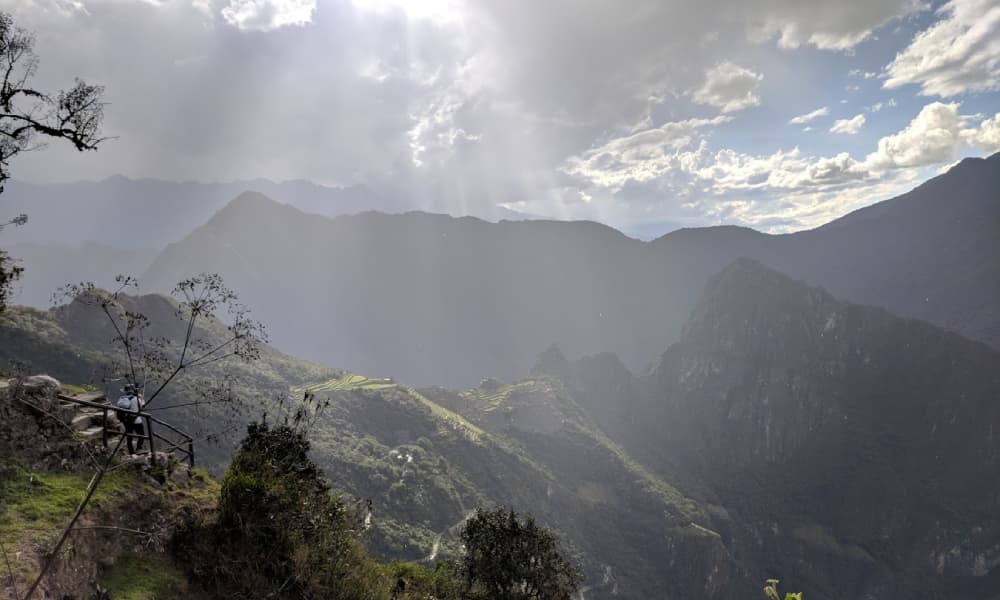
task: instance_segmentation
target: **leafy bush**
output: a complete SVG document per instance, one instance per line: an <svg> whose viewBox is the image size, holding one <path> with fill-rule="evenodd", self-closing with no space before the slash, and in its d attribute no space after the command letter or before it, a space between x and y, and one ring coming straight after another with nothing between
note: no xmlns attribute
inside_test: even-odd
<svg viewBox="0 0 1000 600"><path fill-rule="evenodd" d="M514 511L500 508L492 510L480 510L467 522L461 537L467 551L460 566L469 598L487 600L570 600L578 589L581 579L578 569L563 556L556 536L536 523L532 517L520 518Z"/></svg>
<svg viewBox="0 0 1000 600"><path fill-rule="evenodd" d="M434 597L449 600L457 586L446 565L434 570L407 564L382 565L367 556L358 539L364 520L339 497L335 496L308 455L310 444L301 430L287 425L271 426L261 422L249 425L248 432L222 481L218 516L213 523L190 523L175 535L174 551L187 564L192 576L215 597L248 599L279 598L349 600L396 600Z"/></svg>
<svg viewBox="0 0 1000 600"><path fill-rule="evenodd" d="M768 579L764 588L764 593L767 600L781 600L777 587L779 580L775 579ZM801 592L796 593L786 593L783 600L803 600L803 596Z"/></svg>
<svg viewBox="0 0 1000 600"><path fill-rule="evenodd" d="M379 597L367 591L370 586L382 584L379 567L366 557L357 539L359 522L340 498L333 495L308 456L309 444L301 432L289 426L272 427L261 423L249 425L247 434L222 482L218 517L213 524L190 524L175 536L175 548L180 553L189 554L192 573L205 587L221 596L243 598L319 598L346 599Z"/></svg>

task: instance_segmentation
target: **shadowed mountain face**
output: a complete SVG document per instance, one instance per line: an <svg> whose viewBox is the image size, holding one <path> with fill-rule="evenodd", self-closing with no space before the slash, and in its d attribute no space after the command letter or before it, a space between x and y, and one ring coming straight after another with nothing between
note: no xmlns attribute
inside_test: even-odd
<svg viewBox="0 0 1000 600"><path fill-rule="evenodd" d="M642 463L707 504L723 506L730 520L721 534L735 561L759 573L793 573L807 598L993 598L1000 585L1000 481L995 476L1000 464L1000 352L920 321L892 316L882 309L842 303L823 290L805 286L750 260L740 260L710 279L681 336L647 376L631 377L612 356L599 355L560 367L550 352L544 372L558 373L599 426Z"/></svg>
<svg viewBox="0 0 1000 600"><path fill-rule="evenodd" d="M969 159L907 194L854 213L814 230L779 237L734 227L680 230L645 244L598 224L536 221L495 223L417 213L398 215L367 214L329 219L309 215L256 194L244 194L157 258L143 278L146 290L165 291L181 277L200 271L220 272L267 323L278 347L309 358L370 373L391 375L414 384L470 384L486 376L513 377L526 373L536 352L554 341L571 356L612 350L635 370L677 337L707 278L740 256L747 256L852 301L881 306L901 315L921 318L997 346L1000 337L1000 154L987 159Z"/></svg>

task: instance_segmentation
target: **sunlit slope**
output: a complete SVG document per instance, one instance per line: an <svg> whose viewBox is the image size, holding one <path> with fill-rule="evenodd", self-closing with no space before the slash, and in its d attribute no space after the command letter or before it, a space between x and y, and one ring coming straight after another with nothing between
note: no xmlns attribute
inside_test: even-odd
<svg viewBox="0 0 1000 600"><path fill-rule="evenodd" d="M198 398L202 388L230 376L233 393L253 400L241 418L243 422L266 411L275 419L281 403L287 415L307 393L327 406L312 416L313 456L336 486L360 502L370 499L373 511L367 540L372 549L385 557L424 561L456 555L458 548L456 536L465 518L476 506L501 504L531 513L561 533L586 571L590 598L688 597L704 588L704 573L717 572L711 598L734 598L748 584L717 533L728 526L725 514L696 502L636 462L621 447L605 437L557 380L543 377L498 385L509 392L479 403L497 392L481 387L460 393L438 389L417 390L384 378L372 378L302 362L267 347L260 362L247 366L231 365L194 376L163 400L180 404ZM0 361L30 360L33 371L49 373L70 383L94 383L116 393L115 383L102 384L102 367L112 358L106 342L113 336L82 306L47 311L16 307L0 318ZM187 430L210 433L226 426L239 436L241 423L208 406L163 412L158 415ZM196 447L200 463L218 472L226 462L230 448L200 439ZM163 297L145 297L128 301L155 318L171 314L174 306ZM211 323L201 333L210 340L219 324ZM468 399L468 406L455 406L455 396ZM679 570L663 570L670 563L684 566Z"/></svg>
<svg viewBox="0 0 1000 600"><path fill-rule="evenodd" d="M385 555L424 559L455 554L458 527L474 506L495 503L524 507L561 532L584 561L595 598L608 597L615 588L619 597L640 598L674 588L679 593L701 583L694 575L680 579L661 570L665 561L682 559L720 572L717 592L723 597L739 588L737 571L713 526L726 526L724 514L702 506L640 465L596 428L555 379L541 378L497 385L508 392L498 402L479 402L498 393L488 384L459 394L440 389L417 390L382 380L349 374L298 389L329 401L316 427L316 455L339 485L373 501L372 544Z"/></svg>

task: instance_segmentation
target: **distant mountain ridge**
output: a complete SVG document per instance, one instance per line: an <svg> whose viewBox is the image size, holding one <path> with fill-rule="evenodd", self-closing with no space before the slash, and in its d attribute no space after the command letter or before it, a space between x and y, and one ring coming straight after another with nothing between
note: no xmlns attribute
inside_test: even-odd
<svg viewBox="0 0 1000 600"><path fill-rule="evenodd" d="M49 307L52 303L53 295L59 288L68 284L89 281L105 289L115 288L115 277L120 274L142 273L159 253L151 248L125 249L95 242L86 242L74 245L21 242L3 248L21 264L27 268L13 287L13 301L19 304L37 307Z"/></svg>
<svg viewBox="0 0 1000 600"><path fill-rule="evenodd" d="M398 205L363 186L328 187L301 180L274 182L266 179L213 183L180 182L115 176L100 181L57 184L35 184L14 180L7 183L3 195L3 211L12 215L23 213L30 215L28 226L4 232L4 244L24 242L70 245L93 242L124 249L161 249L169 243L179 240L244 191L253 190L266 194L276 201L293 205L305 212L328 216L351 214L367 210L398 211Z"/></svg>
<svg viewBox="0 0 1000 600"><path fill-rule="evenodd" d="M528 372L533 355L555 341L570 357L612 350L632 369L639 369L677 337L707 278L743 255L854 302L882 306L900 315L920 318L997 346L1000 340L1000 156L967 160L906 194L856 212L815 230L772 236L737 226L680 230L645 244L597 223L540 221L487 223L478 219L416 213L393 215L369 213L323 220L255 194L243 195L156 258L142 279L148 291L166 290L185 275L202 270L220 272L270 326L276 344L288 352L369 373L391 375L414 385L438 384L469 385L485 376L516 377Z"/></svg>

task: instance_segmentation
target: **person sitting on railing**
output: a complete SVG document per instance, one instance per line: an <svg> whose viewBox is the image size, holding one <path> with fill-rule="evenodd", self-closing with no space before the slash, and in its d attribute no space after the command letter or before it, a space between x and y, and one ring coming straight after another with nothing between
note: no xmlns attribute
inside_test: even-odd
<svg viewBox="0 0 1000 600"><path fill-rule="evenodd" d="M144 418L136 414L144 404L140 394L134 384L129 383L122 389L123 395L116 401L116 415L118 419L124 426L128 451L131 456L142 450L145 438Z"/></svg>

